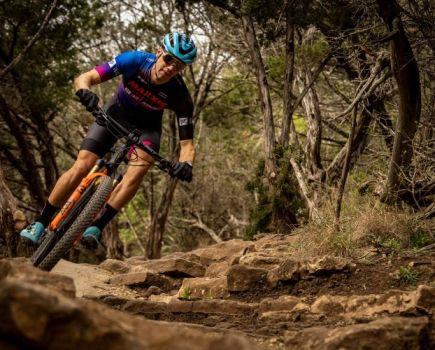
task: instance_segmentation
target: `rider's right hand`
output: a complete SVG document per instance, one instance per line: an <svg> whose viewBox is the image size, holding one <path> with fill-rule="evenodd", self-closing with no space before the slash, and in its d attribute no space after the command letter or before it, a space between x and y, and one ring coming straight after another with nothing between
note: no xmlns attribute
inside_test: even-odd
<svg viewBox="0 0 435 350"><path fill-rule="evenodd" d="M99 101L99 97L94 93L91 91L87 89L80 89L76 91L76 96L78 96L81 103L86 107L87 111L92 112L97 106Z"/></svg>

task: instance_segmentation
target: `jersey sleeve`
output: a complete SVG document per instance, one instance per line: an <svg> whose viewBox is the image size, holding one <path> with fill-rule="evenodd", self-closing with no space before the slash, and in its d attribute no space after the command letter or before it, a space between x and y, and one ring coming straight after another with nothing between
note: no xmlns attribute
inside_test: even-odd
<svg viewBox="0 0 435 350"><path fill-rule="evenodd" d="M193 139L194 130L192 116L193 118L193 103L190 94L186 87L185 89L182 100L181 98L178 103L174 104L173 108L172 108L175 112L177 117L177 121L179 136L180 141L185 140Z"/></svg>
<svg viewBox="0 0 435 350"><path fill-rule="evenodd" d="M96 66L95 70L96 69L102 81L106 81L115 77L121 74L127 77L131 76L137 72L141 67L145 59L147 59L149 54L139 51L127 51L117 56L110 61Z"/></svg>

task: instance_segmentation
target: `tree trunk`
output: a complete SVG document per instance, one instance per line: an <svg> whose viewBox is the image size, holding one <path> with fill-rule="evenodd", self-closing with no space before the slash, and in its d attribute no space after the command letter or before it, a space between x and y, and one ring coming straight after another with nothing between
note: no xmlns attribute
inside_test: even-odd
<svg viewBox="0 0 435 350"><path fill-rule="evenodd" d="M289 133L292 140L296 138L296 134L293 121L292 105L293 105L294 96L292 92L292 88L294 76L295 50L294 35L295 28L293 17L293 9L288 2L287 4L286 11L286 52L285 69L284 92L283 100L284 110L280 140L280 144L284 147L288 146L289 140Z"/></svg>
<svg viewBox="0 0 435 350"><path fill-rule="evenodd" d="M338 191L335 214L335 224L337 231L339 228L339 221L341 212L342 202L345 187L349 171L350 165L351 156L352 144L354 137L356 127L357 113L357 105L355 105L352 117L351 130L348 140L348 145L343 167L342 170L341 177L339 182Z"/></svg>
<svg viewBox="0 0 435 350"><path fill-rule="evenodd" d="M403 26L400 15L400 10L399 6L395 0L377 0L379 7L379 14L385 23L391 36L390 41L390 47L393 73L397 83L399 92L399 113L395 133L392 155L390 162L386 187L383 197L384 201L392 203L396 202L398 198L398 190L407 186L405 181L409 174L410 167L413 156L413 140L417 129L421 111L421 95L420 86L419 69Z"/></svg>
<svg viewBox="0 0 435 350"><path fill-rule="evenodd" d="M17 208L15 198L14 198L5 181L0 162L0 241L0 256L10 256L8 257L16 256L16 252L18 241L18 236L15 231L14 214Z"/></svg>
<svg viewBox="0 0 435 350"><path fill-rule="evenodd" d="M103 242L106 248L106 258L116 259L123 260L123 254L124 248L122 243L119 237L118 222L117 218L112 219L104 229Z"/></svg>
<svg viewBox="0 0 435 350"><path fill-rule="evenodd" d="M352 142L347 142L345 146L341 149L334 159L330 164L326 170L326 178L329 185L335 185L339 181L341 174L341 170L344 166L346 157L350 143L352 145L349 156L350 157L349 164L349 171L350 171L361 153L363 152L367 144L368 134L369 130L368 129L373 118L373 107L370 103L368 98L367 104L363 108L361 115L357 122Z"/></svg>
<svg viewBox="0 0 435 350"><path fill-rule="evenodd" d="M42 180L38 172L38 165L33 153L32 152L32 148L30 144L23 134L22 130L20 128L21 122L15 119L14 118L3 96L0 96L0 114L7 125L11 134L15 139L20 150L20 158L18 159L11 153L7 147L1 147L5 156L20 173L29 185L29 189L33 198L38 205L42 207L46 199L46 191Z"/></svg>
<svg viewBox="0 0 435 350"><path fill-rule="evenodd" d="M312 177L316 177L316 176L322 168L320 153L322 132L321 115L318 97L314 84L313 84L303 99L302 102L307 128L307 138L305 147L306 167L309 173ZM301 92L312 78L311 74L306 67L299 77L299 81L301 82Z"/></svg>
<svg viewBox="0 0 435 350"><path fill-rule="evenodd" d="M175 189L178 181L176 179L168 177L166 186L165 191L160 201L157 211L153 217L147 244L147 257L150 259L157 259L161 257L161 251L165 226L170 207Z"/></svg>
<svg viewBox="0 0 435 350"><path fill-rule="evenodd" d="M265 156L265 168L266 176L269 182L272 183L277 173L275 155L275 136L273 116L272 106L269 87L267 77L258 42L256 36L253 22L250 16L242 14L241 19L245 32L246 39L249 47L256 71L258 84L260 90L262 106L263 117Z"/></svg>
<svg viewBox="0 0 435 350"><path fill-rule="evenodd" d="M154 212L151 217L152 219L149 232L147 246L147 258L154 259L160 258L164 231L166 223L176 186L178 182L176 179L168 177L167 178L165 189L155 214ZM170 153L174 160L178 154L180 148L176 146L176 127L175 116L172 112L170 115L169 123Z"/></svg>

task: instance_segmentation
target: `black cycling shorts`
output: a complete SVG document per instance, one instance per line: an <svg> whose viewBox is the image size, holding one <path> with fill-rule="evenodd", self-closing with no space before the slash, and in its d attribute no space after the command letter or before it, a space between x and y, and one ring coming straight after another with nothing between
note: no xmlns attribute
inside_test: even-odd
<svg viewBox="0 0 435 350"><path fill-rule="evenodd" d="M140 141L154 150L158 152L160 148L160 141L162 129L161 118L161 114L150 112L150 115L134 115L129 111L121 106L114 98L103 107L105 111L129 130L137 129L141 132ZM98 125L95 121L90 127L81 145L80 150L86 150L98 155L101 159L111 149L116 142L118 138L114 135L104 126ZM133 120L143 120L146 122L138 123ZM129 155L131 155L133 149L131 149Z"/></svg>

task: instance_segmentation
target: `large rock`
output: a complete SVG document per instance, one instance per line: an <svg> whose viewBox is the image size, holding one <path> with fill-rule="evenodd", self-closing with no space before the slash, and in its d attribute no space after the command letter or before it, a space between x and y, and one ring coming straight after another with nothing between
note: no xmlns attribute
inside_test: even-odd
<svg viewBox="0 0 435 350"><path fill-rule="evenodd" d="M120 274L116 275L110 278L109 283L114 284L135 287L146 287L155 286L160 288L165 291L168 291L179 287L179 282L174 280L171 278L164 275L159 274L151 272L130 272L132 273Z"/></svg>
<svg viewBox="0 0 435 350"><path fill-rule="evenodd" d="M419 350L424 348L425 338L429 322L427 317L412 318L396 317L387 317L365 324L360 324L339 328L331 329L324 327L315 327L300 331L291 331L286 333L285 338L285 342L288 348L292 350L318 350L316 349L328 350Z"/></svg>
<svg viewBox="0 0 435 350"><path fill-rule="evenodd" d="M267 278L271 286L275 286L280 281L297 281L301 279L311 279L317 276L327 276L336 273L348 273L354 271L357 266L349 260L332 256L324 256L303 260L287 259L284 261L277 267L269 271Z"/></svg>
<svg viewBox="0 0 435 350"><path fill-rule="evenodd" d="M128 273L131 269L131 265L130 265L126 262L115 259L107 259L98 265L102 268L113 273Z"/></svg>
<svg viewBox="0 0 435 350"><path fill-rule="evenodd" d="M256 347L246 339L229 332L219 331L199 326L152 321L129 315L88 300L66 298L61 294L40 286L22 282L4 280L0 286L0 338L8 340L8 344L13 350L15 345L23 349L38 348L50 350L66 349L77 349L86 350L94 349L117 350L121 349L174 350L213 350L223 349L230 350L256 349Z"/></svg>
<svg viewBox="0 0 435 350"><path fill-rule="evenodd" d="M54 273L48 273L34 267L27 261L21 258L14 259L0 259L0 285L5 280L23 281L34 284L49 287L59 292L68 297L76 297L76 290L73 279L69 277Z"/></svg>
<svg viewBox="0 0 435 350"><path fill-rule="evenodd" d="M239 264L253 267L257 268L261 268L271 270L279 266L286 258L286 254L278 252L272 252L268 253L262 252L252 252L240 257Z"/></svg>
<svg viewBox="0 0 435 350"><path fill-rule="evenodd" d="M212 263L221 261L225 260L233 264L233 259L238 259L242 256L248 252L255 250L253 242L244 241L239 239L233 239L233 240L221 242L207 247L194 250L192 253L200 257L200 260L203 265L208 266Z"/></svg>
<svg viewBox="0 0 435 350"><path fill-rule="evenodd" d="M407 292L399 291L390 291L383 294L358 295L350 296L342 296L324 295L318 298L311 306L311 312L316 313L335 316L340 315L347 318L355 318L375 316L381 314L418 314L419 310L423 309L429 312L435 307L435 288L421 285L416 291Z"/></svg>
<svg viewBox="0 0 435 350"><path fill-rule="evenodd" d="M171 277L177 278L192 277L203 277L205 273L205 267L201 264L177 257L172 258L168 258L153 260L144 261L137 265L132 267L131 272L149 271L167 275Z"/></svg>
<svg viewBox="0 0 435 350"><path fill-rule="evenodd" d="M267 283L267 270L251 267L244 265L235 265L230 268L227 276L228 282L228 290L231 292L239 292L259 289L264 287Z"/></svg>
<svg viewBox="0 0 435 350"><path fill-rule="evenodd" d="M228 273L230 266L230 262L226 261L219 261L221 262L216 262L212 263L208 266L206 270L205 277L215 278L218 277L226 276Z"/></svg>
<svg viewBox="0 0 435 350"><path fill-rule="evenodd" d="M222 277L212 278L205 277L201 278L185 278L179 291L177 295L178 298L191 300L192 299L214 299L227 298L229 295L227 281L227 277Z"/></svg>
<svg viewBox="0 0 435 350"><path fill-rule="evenodd" d="M300 238L300 235L295 235L273 234L263 234L259 235L256 235L254 243L256 251L261 251L274 254L279 253L285 254L289 254L291 250L291 246L297 242Z"/></svg>
<svg viewBox="0 0 435 350"><path fill-rule="evenodd" d="M76 296L81 297L85 296L89 298L98 298L98 297L111 295L116 296L121 296L124 298L134 298L140 295L130 288L120 285L112 285L108 283L112 273L102 268L98 265L86 264L77 264L61 259L56 265L50 274L54 272L72 278L76 288Z"/></svg>

